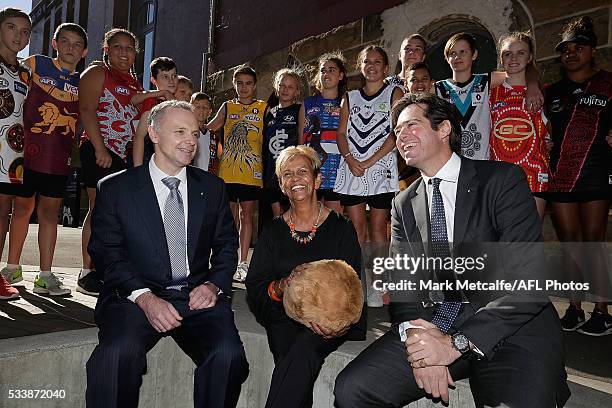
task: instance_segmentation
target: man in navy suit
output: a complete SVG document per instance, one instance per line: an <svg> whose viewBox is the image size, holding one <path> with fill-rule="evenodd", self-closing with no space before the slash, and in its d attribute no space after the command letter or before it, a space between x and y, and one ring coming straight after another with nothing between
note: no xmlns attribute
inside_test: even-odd
<svg viewBox="0 0 612 408"><path fill-rule="evenodd" d="M194 407L236 407L241 386L248 374L248 365L231 310L231 279L237 265L238 240L224 184L219 178L189 165L195 154L199 129L197 120L190 103L175 101L168 101L155 106L149 118L149 135L155 146L155 153L148 164L111 175L99 183L92 223L92 234L88 250L99 271L103 273L105 282L95 309L95 319L99 329L99 343L87 363L87 387L86 398L88 407L137 407L142 376L146 371L146 354L163 336L170 335L197 366L194 377ZM190 382L191 378L174 378L174 382Z"/></svg>
<svg viewBox="0 0 612 408"><path fill-rule="evenodd" d="M513 293L486 291L437 292L424 290L411 297L408 293L391 293L392 328L364 351L341 372L336 381L335 393L337 405L342 408L401 407L426 395L448 401L448 387L457 380L468 377L476 406L543 407L562 407L569 397L564 366L562 335L556 311L546 297L531 293ZM491 250L482 273L471 271L462 276L472 282L490 282L499 277L507 279L535 279L543 273L538 243L541 239L541 223L524 172L516 165L500 162L476 161L460 157L461 129L456 109L449 103L433 95L409 94L396 103L392 112L398 149L408 165L419 169L422 177L394 199L392 210L391 255L419 257L423 252L432 258L458 259L466 254L483 256L483 249ZM453 277L438 270L436 276L437 282L452 281ZM395 282L410 274L396 270L391 272Z"/></svg>

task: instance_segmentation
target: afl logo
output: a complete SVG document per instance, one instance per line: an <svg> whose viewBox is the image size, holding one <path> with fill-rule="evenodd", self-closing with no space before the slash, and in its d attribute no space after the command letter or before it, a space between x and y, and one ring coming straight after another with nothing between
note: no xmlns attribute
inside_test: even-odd
<svg viewBox="0 0 612 408"><path fill-rule="evenodd" d="M9 84L8 82L9 81L4 78L0 78L0 88L7 88Z"/></svg>
<svg viewBox="0 0 612 408"><path fill-rule="evenodd" d="M124 87L120 86L117 86L115 89L116 92L120 94L127 95L129 94L129 90Z"/></svg>
<svg viewBox="0 0 612 408"><path fill-rule="evenodd" d="M53 78L47 77L41 77L39 80L41 84L57 87L57 83Z"/></svg>
<svg viewBox="0 0 612 408"><path fill-rule="evenodd" d="M494 129L494 133L497 138L502 140L518 142L530 138L534 133L534 127L530 120L521 118L504 118L495 123Z"/></svg>

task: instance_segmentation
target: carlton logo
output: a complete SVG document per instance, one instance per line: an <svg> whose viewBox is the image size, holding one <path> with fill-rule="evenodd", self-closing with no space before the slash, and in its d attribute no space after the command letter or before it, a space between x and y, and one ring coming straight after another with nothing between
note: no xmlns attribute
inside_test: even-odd
<svg viewBox="0 0 612 408"><path fill-rule="evenodd" d="M517 142L530 138L535 133L533 125L530 120L521 118L505 118L496 122L493 129L495 137L502 140Z"/></svg>

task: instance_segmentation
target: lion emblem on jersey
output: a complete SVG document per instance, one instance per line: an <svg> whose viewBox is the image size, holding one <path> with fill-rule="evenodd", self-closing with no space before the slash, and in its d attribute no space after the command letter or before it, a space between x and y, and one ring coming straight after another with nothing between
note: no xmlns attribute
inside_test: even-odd
<svg viewBox="0 0 612 408"><path fill-rule="evenodd" d="M79 116L75 113L70 113L64 108L63 110L66 115L62 114L57 106L49 102L45 102L38 110L41 115L42 121L34 124L31 130L34 133L42 133L44 129L42 127L46 126L47 130L43 132L46 134L51 134L58 127L64 127L63 135L67 135L71 132L74 136L76 132L76 117Z"/></svg>

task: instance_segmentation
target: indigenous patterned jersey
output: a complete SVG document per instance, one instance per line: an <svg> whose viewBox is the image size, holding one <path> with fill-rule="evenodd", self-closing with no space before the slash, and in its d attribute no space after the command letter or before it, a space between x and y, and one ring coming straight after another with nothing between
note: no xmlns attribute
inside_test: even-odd
<svg viewBox="0 0 612 408"><path fill-rule="evenodd" d="M297 122L301 104L293 104L284 108L279 105L269 110L265 118L265 134L263 151L264 173L264 186L268 188L279 189L278 180L275 173L276 160L282 150L289 146L294 146L298 145Z"/></svg>
<svg viewBox="0 0 612 408"><path fill-rule="evenodd" d="M23 157L24 139L23 116L23 105L28 91L27 82L22 80L20 73L23 71L23 67L15 67L7 63L0 56L0 182L7 183L22 184L23 178Z"/></svg>
<svg viewBox="0 0 612 408"><path fill-rule="evenodd" d="M322 163L321 170L321 184L320 189L334 189L338 166L340 162L340 154L337 145L337 131L339 123L341 99L326 99L318 94L304 99L304 105L305 118L304 135L304 144L310 146L318 153Z"/></svg>
<svg viewBox="0 0 612 408"><path fill-rule="evenodd" d="M24 62L32 72L28 95L25 101L24 110L24 127L25 133L24 166L29 169L42 173L58 175L67 175L69 171L72 142L76 135L79 114L78 95L79 73L63 69L58 61L42 55L28 57Z"/></svg>
<svg viewBox="0 0 612 408"><path fill-rule="evenodd" d="M491 160L504 161L520 165L526 174L532 192L547 192L549 174L548 157L545 140L548 135L546 124L547 120L542 111L535 113L531 113L524 108L524 102L526 94L526 86L513 86L505 82L501 85L492 89L490 97L492 124L490 139L491 155Z"/></svg>
<svg viewBox="0 0 612 408"><path fill-rule="evenodd" d="M462 155L470 159L483 160L489 159L489 136L491 128L491 121L489 103L490 74L474 74L468 82L464 83L455 83L450 79L439 81L435 83L436 94L445 99L456 106L462 117L461 125L462 129L461 145Z"/></svg>
<svg viewBox="0 0 612 408"><path fill-rule="evenodd" d="M601 70L583 83L577 83L565 78L546 89L546 106L548 115L551 119L553 147L550 154L551 170L550 192L606 192L610 190L608 178L611 164L610 148L606 141L612 118L612 73Z"/></svg>
<svg viewBox="0 0 612 408"><path fill-rule="evenodd" d="M134 95L142 90L140 84L130 75L104 66L105 77L97 111L100 131L105 145L108 149L126 161L131 152L132 139L137 125L136 121L140 111L130 102ZM89 138L86 132L83 132L82 141Z"/></svg>
<svg viewBox="0 0 612 408"><path fill-rule="evenodd" d="M391 133L391 119L390 115L394 85L384 85L377 93L371 96L366 95L362 89L350 91L347 95L349 114L347 130L347 137L350 153L358 160L362 161L372 156L383 144ZM346 161L342 157L339 168L334 191L345 195L362 196L368 196L399 191L397 157L395 150L392 150L372 166L366 170L363 176L357 177L352 174Z"/></svg>
<svg viewBox="0 0 612 408"><path fill-rule="evenodd" d="M262 148L264 117L266 103L255 99L250 105L243 104L237 99L225 103L226 117L223 129L224 135L224 140L218 175L227 183L234 183L262 187L262 161L261 156Z"/></svg>

